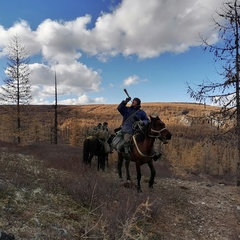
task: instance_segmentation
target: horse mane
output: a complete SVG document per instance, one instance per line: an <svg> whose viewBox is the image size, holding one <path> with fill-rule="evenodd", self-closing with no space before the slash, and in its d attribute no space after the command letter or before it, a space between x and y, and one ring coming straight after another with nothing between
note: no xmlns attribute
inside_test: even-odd
<svg viewBox="0 0 240 240"><path fill-rule="evenodd" d="M144 141L144 140L146 137L147 136L150 125L154 125L156 120L160 120L161 121L159 117L160 116L154 115L150 115L150 122L144 126L142 126L144 127L135 131L136 139L139 142Z"/></svg>
<svg viewBox="0 0 240 240"><path fill-rule="evenodd" d="M143 128L136 130L136 131L135 133L137 142L139 142L144 141L146 136L147 136L150 123L150 122L144 126L143 127Z"/></svg>

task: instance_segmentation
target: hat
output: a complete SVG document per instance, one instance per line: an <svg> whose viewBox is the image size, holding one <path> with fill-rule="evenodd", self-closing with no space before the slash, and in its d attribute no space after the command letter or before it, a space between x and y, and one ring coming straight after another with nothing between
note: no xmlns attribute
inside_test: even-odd
<svg viewBox="0 0 240 240"><path fill-rule="evenodd" d="M138 98L136 97L132 100L135 101L139 104L138 105L139 107L141 104L141 100Z"/></svg>
<svg viewBox="0 0 240 240"><path fill-rule="evenodd" d="M108 123L106 122L104 122L103 125L108 125Z"/></svg>

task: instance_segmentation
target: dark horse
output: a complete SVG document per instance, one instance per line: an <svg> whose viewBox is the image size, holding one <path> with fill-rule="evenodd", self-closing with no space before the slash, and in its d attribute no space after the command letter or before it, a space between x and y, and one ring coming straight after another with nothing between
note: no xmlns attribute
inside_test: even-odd
<svg viewBox="0 0 240 240"><path fill-rule="evenodd" d="M85 164L89 164L91 166L92 157L97 156L97 168L98 172L101 168L104 172L105 168L105 160L108 160L108 153L105 152L104 143L103 141L98 138L90 137L89 137L85 139L83 145L83 161ZM111 144L112 139L114 135L111 135L107 141L108 144Z"/></svg>
<svg viewBox="0 0 240 240"><path fill-rule="evenodd" d="M138 192L141 192L141 187L140 183L141 179L141 165L145 164L147 163L151 171L151 175L149 181L149 187L153 189L154 180L156 173L153 163L153 145L156 138L158 138L164 142L166 142L171 139L171 133L167 129L164 122L157 116L150 116L150 122L145 126L141 128L133 135L130 156L131 161L135 162L137 174L137 188ZM122 153L120 151L118 154L118 173L120 178L122 178L122 174L121 170L123 161ZM127 179L130 180L130 176L129 167L130 161L126 161L125 164Z"/></svg>

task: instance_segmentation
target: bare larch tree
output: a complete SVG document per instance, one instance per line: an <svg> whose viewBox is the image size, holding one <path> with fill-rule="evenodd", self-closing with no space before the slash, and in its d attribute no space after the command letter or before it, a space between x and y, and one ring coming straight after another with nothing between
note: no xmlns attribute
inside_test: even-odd
<svg viewBox="0 0 240 240"><path fill-rule="evenodd" d="M1 88L1 93L0 98L2 102L13 105L17 105L17 142L19 143L21 142L20 135L21 128L20 111L20 106L28 104L31 98L31 87L29 81L30 70L28 65L29 61L29 56L27 51L25 47L21 43L19 35L15 35L11 40L7 48L7 67L5 70L6 77L7 78L3 79L4 84Z"/></svg>
<svg viewBox="0 0 240 240"><path fill-rule="evenodd" d="M239 95L240 97L239 74L239 65L240 57L239 53L240 39L240 6L237 0L234 0L223 3L221 10L216 12L218 19L213 18L214 26L219 35L219 41L213 45L209 44L208 40L201 37L201 39L204 45L204 50L214 53L214 59L216 63L220 64L221 71L219 73L222 77L221 82L214 82L209 80L205 81L201 84L197 85L194 90L188 83L188 92L192 98L200 102L204 102L208 99L222 107L219 112L222 117L226 117L236 119L235 132L237 141L238 153L236 180L237 186L240 186L240 102Z"/></svg>

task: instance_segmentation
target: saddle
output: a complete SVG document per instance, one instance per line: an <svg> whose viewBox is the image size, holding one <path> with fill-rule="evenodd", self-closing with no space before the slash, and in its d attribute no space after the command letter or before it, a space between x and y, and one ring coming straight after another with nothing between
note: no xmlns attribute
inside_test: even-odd
<svg viewBox="0 0 240 240"><path fill-rule="evenodd" d="M85 138L90 140L96 138L93 136L88 136Z"/></svg>

